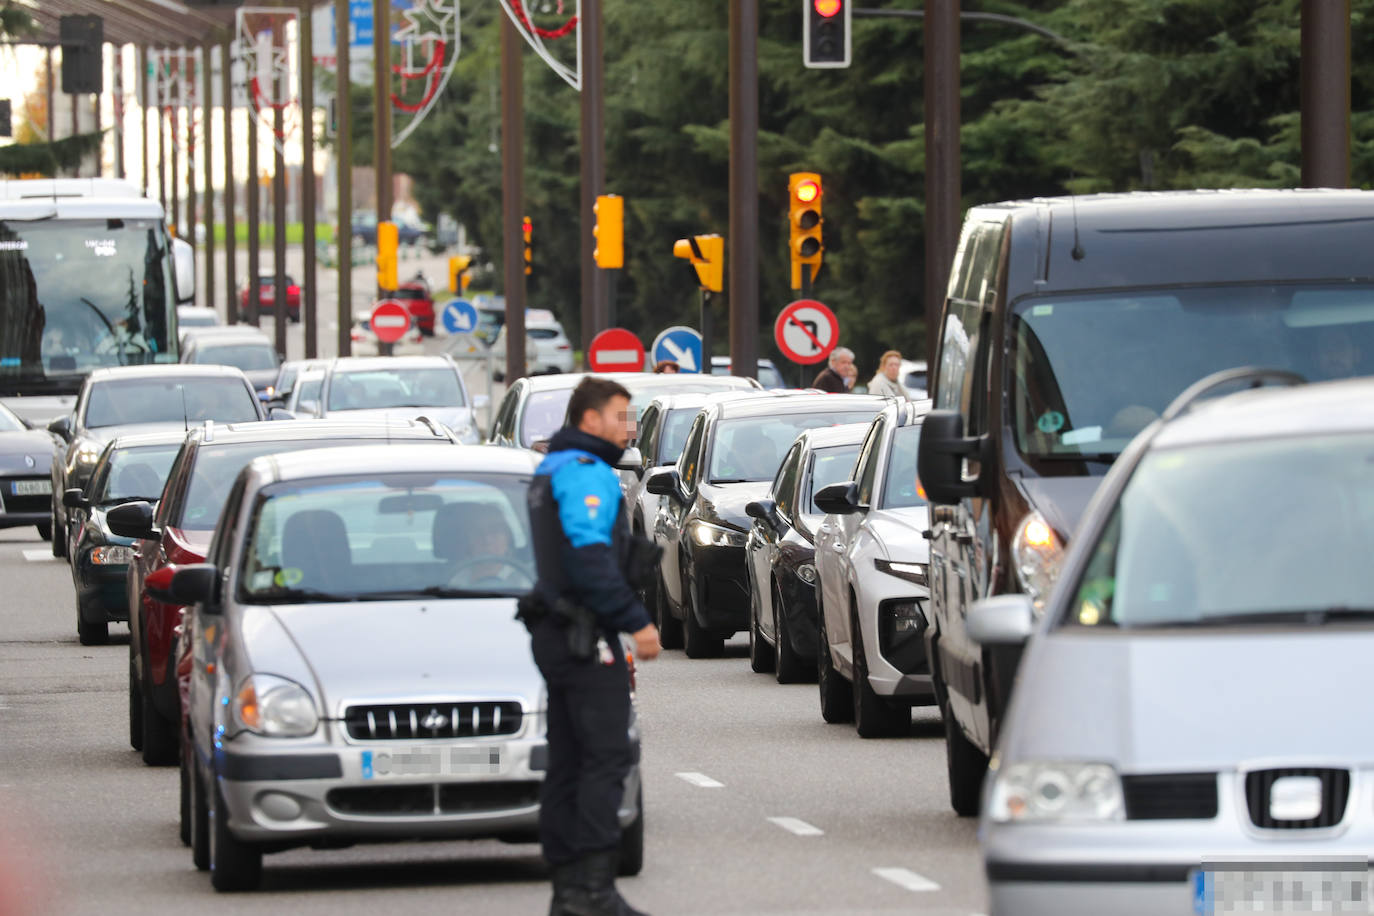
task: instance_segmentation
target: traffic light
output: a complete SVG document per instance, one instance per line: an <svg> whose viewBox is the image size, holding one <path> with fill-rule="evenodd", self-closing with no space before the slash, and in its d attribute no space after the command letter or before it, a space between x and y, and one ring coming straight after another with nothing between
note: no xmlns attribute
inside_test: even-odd
<svg viewBox="0 0 1374 916"><path fill-rule="evenodd" d="M621 269L624 265L623 227L624 199L616 195L599 195L593 208L595 217L594 234L596 245L594 252L594 259L597 266L606 269Z"/></svg>
<svg viewBox="0 0 1374 916"><path fill-rule="evenodd" d="M703 290L718 293L723 291L724 265L724 238L717 234L695 236L675 241L673 256L689 260L696 271L699 284Z"/></svg>
<svg viewBox="0 0 1374 916"><path fill-rule="evenodd" d="M852 17L851 0L803 0L803 64L809 68L849 68L851 61L851 27Z"/></svg>
<svg viewBox="0 0 1374 916"><path fill-rule="evenodd" d="M522 230L524 246L523 252L524 262L524 272L526 276L532 275L532 222L529 216L525 216L522 222Z"/></svg>
<svg viewBox="0 0 1374 916"><path fill-rule="evenodd" d="M377 285L381 290L393 291L398 288L398 254L399 236L397 224L389 221L380 221L377 225Z"/></svg>
<svg viewBox="0 0 1374 916"><path fill-rule="evenodd" d="M65 94L100 94L103 90L103 18L98 15L66 15L59 18L59 36L62 48L61 71L61 91Z"/></svg>
<svg viewBox="0 0 1374 916"><path fill-rule="evenodd" d="M810 272L805 278L807 285L814 280L821 264L823 255L821 206L823 190L820 175L816 173L800 172L789 175L789 251L791 266L791 289L803 289L803 271L809 268Z"/></svg>
<svg viewBox="0 0 1374 916"><path fill-rule="evenodd" d="M470 279L466 273L471 261L471 257L467 255L457 255L449 258L449 292L458 294L465 291Z"/></svg>

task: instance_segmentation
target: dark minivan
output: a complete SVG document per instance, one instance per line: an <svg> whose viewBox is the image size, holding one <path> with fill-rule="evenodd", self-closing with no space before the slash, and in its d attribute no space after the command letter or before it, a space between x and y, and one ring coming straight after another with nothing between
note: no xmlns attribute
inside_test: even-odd
<svg viewBox="0 0 1374 916"><path fill-rule="evenodd" d="M1004 203L974 208L966 218L943 311L933 385L934 411L926 417L919 452L919 477L932 505L930 582L933 618L925 634L939 703L944 716L952 808L961 815L977 814L982 782L1007 704L1020 654L1020 648L982 647L968 637L964 621L970 603L988 595L1020 591L1041 608L1058 571L1065 545L1102 477L1126 445L1192 383L1219 370L1245 365L1294 371L1312 381L1370 374L1374 364L1374 193L1355 191L1194 191L1110 195ZM1275 519L1274 537L1283 537L1282 519Z"/></svg>

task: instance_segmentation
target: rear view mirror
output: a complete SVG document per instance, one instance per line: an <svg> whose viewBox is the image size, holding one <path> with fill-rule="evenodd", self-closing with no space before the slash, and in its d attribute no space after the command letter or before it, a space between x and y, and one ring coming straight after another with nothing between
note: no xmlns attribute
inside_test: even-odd
<svg viewBox="0 0 1374 916"><path fill-rule="evenodd" d="M110 509L106 516L106 520L111 532L118 536L144 540L157 540L161 535L153 524L153 507L148 501L136 501L123 504Z"/></svg>
<svg viewBox="0 0 1374 916"><path fill-rule="evenodd" d="M295 414L281 406L272 406L269 412L269 420L292 420L296 419Z"/></svg>
<svg viewBox="0 0 1374 916"><path fill-rule="evenodd" d="M88 507L88 502L84 496L83 490L79 488L72 488L63 492L62 503L64 507L72 509L84 509Z"/></svg>
<svg viewBox="0 0 1374 916"><path fill-rule="evenodd" d="M379 513L384 514L410 514L436 511L445 504L441 495L434 493L407 493L384 497L379 504Z"/></svg>
<svg viewBox="0 0 1374 916"><path fill-rule="evenodd" d="M71 436L72 428L72 415L63 415L50 422L47 428L49 432L59 437L64 441L69 441Z"/></svg>
<svg viewBox="0 0 1374 916"><path fill-rule="evenodd" d="M931 503L951 505L979 494L979 482L978 478L966 479L965 470L970 459L977 460L983 440L964 437L964 419L958 411L936 410L927 414L923 421L919 445L917 475Z"/></svg>
<svg viewBox="0 0 1374 916"><path fill-rule="evenodd" d="M859 509L857 482L849 481L829 485L816 492L813 498L815 504L823 513L839 515L847 515L855 513Z"/></svg>
<svg viewBox="0 0 1374 916"><path fill-rule="evenodd" d="M176 603L171 591L172 579L178 568L174 565L165 565L148 574L144 581L145 589L149 596L158 601L165 603Z"/></svg>
<svg viewBox="0 0 1374 916"><path fill-rule="evenodd" d="M674 468L653 474L646 480L645 487L650 494L677 498L679 487L679 480L678 473Z"/></svg>
<svg viewBox="0 0 1374 916"><path fill-rule="evenodd" d="M629 447L623 453L616 465L617 470L632 471L638 472L642 470L642 465L643 461L641 452L635 447Z"/></svg>
<svg viewBox="0 0 1374 916"><path fill-rule="evenodd" d="M195 256L193 247L183 239L173 238L171 243L175 270L176 299L179 304L193 302L195 295Z"/></svg>
<svg viewBox="0 0 1374 916"><path fill-rule="evenodd" d="M214 605L218 583L218 570L213 564L190 564L176 569L170 580L170 594L175 603L187 606L200 603Z"/></svg>
<svg viewBox="0 0 1374 916"><path fill-rule="evenodd" d="M774 500L765 499L748 502L745 507L745 514L751 518L762 521L771 526L776 525L776 504Z"/></svg>
<svg viewBox="0 0 1374 916"><path fill-rule="evenodd" d="M966 624L968 636L975 642L985 646L1013 646L1025 643L1033 631L1034 622L1031 599L1023 594L1011 593L983 599L973 603L967 613Z"/></svg>

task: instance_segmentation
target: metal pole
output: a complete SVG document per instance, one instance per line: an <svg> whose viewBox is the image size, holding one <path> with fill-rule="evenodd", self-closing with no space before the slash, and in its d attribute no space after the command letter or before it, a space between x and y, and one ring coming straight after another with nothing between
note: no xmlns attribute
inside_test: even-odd
<svg viewBox="0 0 1374 916"><path fill-rule="evenodd" d="M391 58L389 12L390 8L389 0L374 0L374 156L376 176L377 217L379 221L391 219L393 196L391 169L391 109L390 70Z"/></svg>
<svg viewBox="0 0 1374 916"><path fill-rule="evenodd" d="M92 110L94 122L93 130L99 132L102 127L101 95L97 93L92 96ZM103 137L94 155L94 177L103 177L103 159L104 141Z"/></svg>
<svg viewBox="0 0 1374 916"><path fill-rule="evenodd" d="M925 299L927 360L934 368L940 321L953 256L957 247L961 210L960 133L960 27L959 0L926 0L924 74L926 120L925 125L926 164L925 175L926 214L925 239Z"/></svg>
<svg viewBox="0 0 1374 916"><path fill-rule="evenodd" d="M201 49L202 81L203 166L204 177L203 207L205 242L205 278L204 287L206 295L205 305L210 308L215 307L215 198L213 172L213 102L212 46L207 44Z"/></svg>
<svg viewBox="0 0 1374 916"><path fill-rule="evenodd" d="M582 45L581 130L581 243L580 248L581 270L581 343L584 354L589 352L592 339L609 325L608 286L604 273L596 266L593 254L595 247L593 208L597 198L605 189L604 38L602 0L582 0L580 29Z"/></svg>
<svg viewBox="0 0 1374 916"><path fill-rule="evenodd" d="M177 237L184 237L184 224L182 220L180 201L180 182L179 177L180 159L179 155L180 123L179 110L174 98L168 107L169 117L170 165L169 169L171 210Z"/></svg>
<svg viewBox="0 0 1374 916"><path fill-rule="evenodd" d="M316 194L314 162L314 118L315 110L313 78L314 73L312 3L305 3L301 9L299 22L300 82L302 125L301 215L303 227L303 275L300 279L304 328L304 358L316 358L318 354L318 330L316 284ZM348 38L345 27L344 42Z"/></svg>
<svg viewBox="0 0 1374 916"><path fill-rule="evenodd" d="M236 226L237 222L236 178L234 165L233 98L232 73L232 50L231 39L225 38L220 46L221 72L220 76L223 123L224 189L223 208L225 232L225 268L226 314L228 323L235 324L241 319L238 301L236 256L237 252Z"/></svg>
<svg viewBox="0 0 1374 916"><path fill-rule="evenodd" d="M149 152L148 117L149 99L148 62L147 45L139 46L137 55L139 99L141 146L141 172L142 184L145 196L151 195Z"/></svg>
<svg viewBox="0 0 1374 916"><path fill-rule="evenodd" d="M1304 187L1350 187L1351 0L1303 0L1301 10L1301 180Z"/></svg>
<svg viewBox="0 0 1374 916"><path fill-rule="evenodd" d="M113 96L115 159L115 176L120 179L127 179L125 158L124 95L123 46L115 46L113 54L113 75L114 79Z"/></svg>
<svg viewBox="0 0 1374 916"><path fill-rule="evenodd" d="M196 82L196 59L193 52L183 56L180 63L182 68L182 80L188 80L192 91L183 94L186 104L186 171L187 193L183 236L194 244L196 220L196 203L198 195L198 184L196 170L196 153L193 92Z"/></svg>
<svg viewBox="0 0 1374 916"><path fill-rule="evenodd" d="M259 181L258 128L257 113L251 104L247 111L247 180L246 184L247 202L247 217L248 275L246 290L245 320L255 326L259 326L259 279L261 274L260 257L260 213L261 197Z"/></svg>
<svg viewBox="0 0 1374 916"><path fill-rule="evenodd" d="M168 216L168 221L174 223L176 217L174 211L168 209L168 203L166 173L166 113L162 106L160 96L155 101L155 121L157 128L157 165L160 199L163 207Z"/></svg>
<svg viewBox="0 0 1374 916"><path fill-rule="evenodd" d="M336 246L338 259L337 356L348 356L351 352L352 306L352 239L351 235L352 185L351 114L349 108L350 86L350 59L349 0L335 0L336 50L336 94L337 142L336 159L338 211L337 215Z"/></svg>
<svg viewBox="0 0 1374 916"><path fill-rule="evenodd" d="M501 16L501 59L502 151L503 173L502 191L504 238L503 244L506 316L506 385L524 376L526 363L525 330L525 282L523 252L523 78L520 34L508 16Z"/></svg>
<svg viewBox="0 0 1374 916"><path fill-rule="evenodd" d="M758 233L759 225L757 137L759 121L758 94L758 0L736 0L730 5L729 60L729 114L731 131L729 174L729 299L730 321L729 333L732 374L744 377L757 376L759 295ZM709 355L703 354L703 371L710 374Z"/></svg>
<svg viewBox="0 0 1374 916"><path fill-rule="evenodd" d="M47 140L51 142L56 139L55 91L53 61L53 47L49 45L46 49L45 59L46 97L46 115L44 128L47 134Z"/></svg>
<svg viewBox="0 0 1374 916"><path fill-rule="evenodd" d="M286 195L287 191L284 140L285 132L284 109L280 104L273 107L274 150L272 193L273 197L274 302L273 312L276 350L284 360L287 351L286 330L288 315L286 272ZM279 74L274 82L274 99L281 99L286 95L282 78ZM277 50L284 47L286 37L278 30L273 31L274 57Z"/></svg>

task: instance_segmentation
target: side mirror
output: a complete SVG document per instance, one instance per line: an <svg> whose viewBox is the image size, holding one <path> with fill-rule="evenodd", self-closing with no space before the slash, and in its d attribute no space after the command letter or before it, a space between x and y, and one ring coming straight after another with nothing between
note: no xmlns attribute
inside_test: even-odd
<svg viewBox="0 0 1374 916"><path fill-rule="evenodd" d="M116 506L107 513L106 520L111 532L119 536L143 540L156 540L161 536L153 524L153 507L148 501L135 501Z"/></svg>
<svg viewBox="0 0 1374 916"><path fill-rule="evenodd" d="M292 420L296 419L296 415L290 411L281 406L272 406L267 417L271 420Z"/></svg>
<svg viewBox="0 0 1374 916"><path fill-rule="evenodd" d="M1034 627L1031 598L1023 594L1010 593L982 599L973 603L967 612L966 625L968 636L975 642L985 646L1014 646L1024 644L1032 634Z"/></svg>
<svg viewBox="0 0 1374 916"><path fill-rule="evenodd" d="M160 602L167 603L177 603L171 592L172 579L178 568L174 565L166 565L155 570L148 575L145 580L145 589L150 597Z"/></svg>
<svg viewBox="0 0 1374 916"><path fill-rule="evenodd" d="M645 488L650 494L675 498L678 496L680 485L679 475L675 468L655 473L648 478L645 483Z"/></svg>
<svg viewBox="0 0 1374 916"><path fill-rule="evenodd" d="M489 408L491 403L490 397L485 394L473 395L472 402L472 406L474 410L481 410Z"/></svg>
<svg viewBox="0 0 1374 916"><path fill-rule="evenodd" d="M70 441L72 430L73 417L70 414L61 416L50 422L47 428L49 432L57 436L64 441Z"/></svg>
<svg viewBox="0 0 1374 916"><path fill-rule="evenodd" d="M923 421L919 447L917 475L931 503L951 505L977 495L979 491L979 478L965 478L965 469L969 459L977 460L982 449L982 440L978 438L964 438L964 419L958 411L937 410L927 414Z"/></svg>
<svg viewBox="0 0 1374 916"><path fill-rule="evenodd" d="M175 272L176 299L179 304L193 302L195 295L195 257L194 248L187 242L179 238L173 238L171 243Z"/></svg>
<svg viewBox="0 0 1374 916"><path fill-rule="evenodd" d="M829 485L816 492L813 498L814 504L826 514L845 515L853 514L859 510L857 482L847 481Z"/></svg>
<svg viewBox="0 0 1374 916"><path fill-rule="evenodd" d="M642 455L638 448L632 446L625 450L616 465L617 470L630 471L638 471L642 470Z"/></svg>
<svg viewBox="0 0 1374 916"><path fill-rule="evenodd" d="M532 443L530 447L532 450L542 454L547 454L550 444L550 440L547 438L536 438Z"/></svg>
<svg viewBox="0 0 1374 916"><path fill-rule="evenodd" d="M85 498L83 490L79 488L72 488L64 491L62 499L62 503L64 507L72 509L87 509L89 505L89 501Z"/></svg>
<svg viewBox="0 0 1374 916"><path fill-rule="evenodd" d="M776 526L776 501L768 499L748 502L745 507L745 514L751 518L762 521L771 526Z"/></svg>
<svg viewBox="0 0 1374 916"><path fill-rule="evenodd" d="M217 597L218 571L216 565L205 563L188 565L175 569L170 580L170 594L175 603L188 606L201 603L213 605Z"/></svg>

